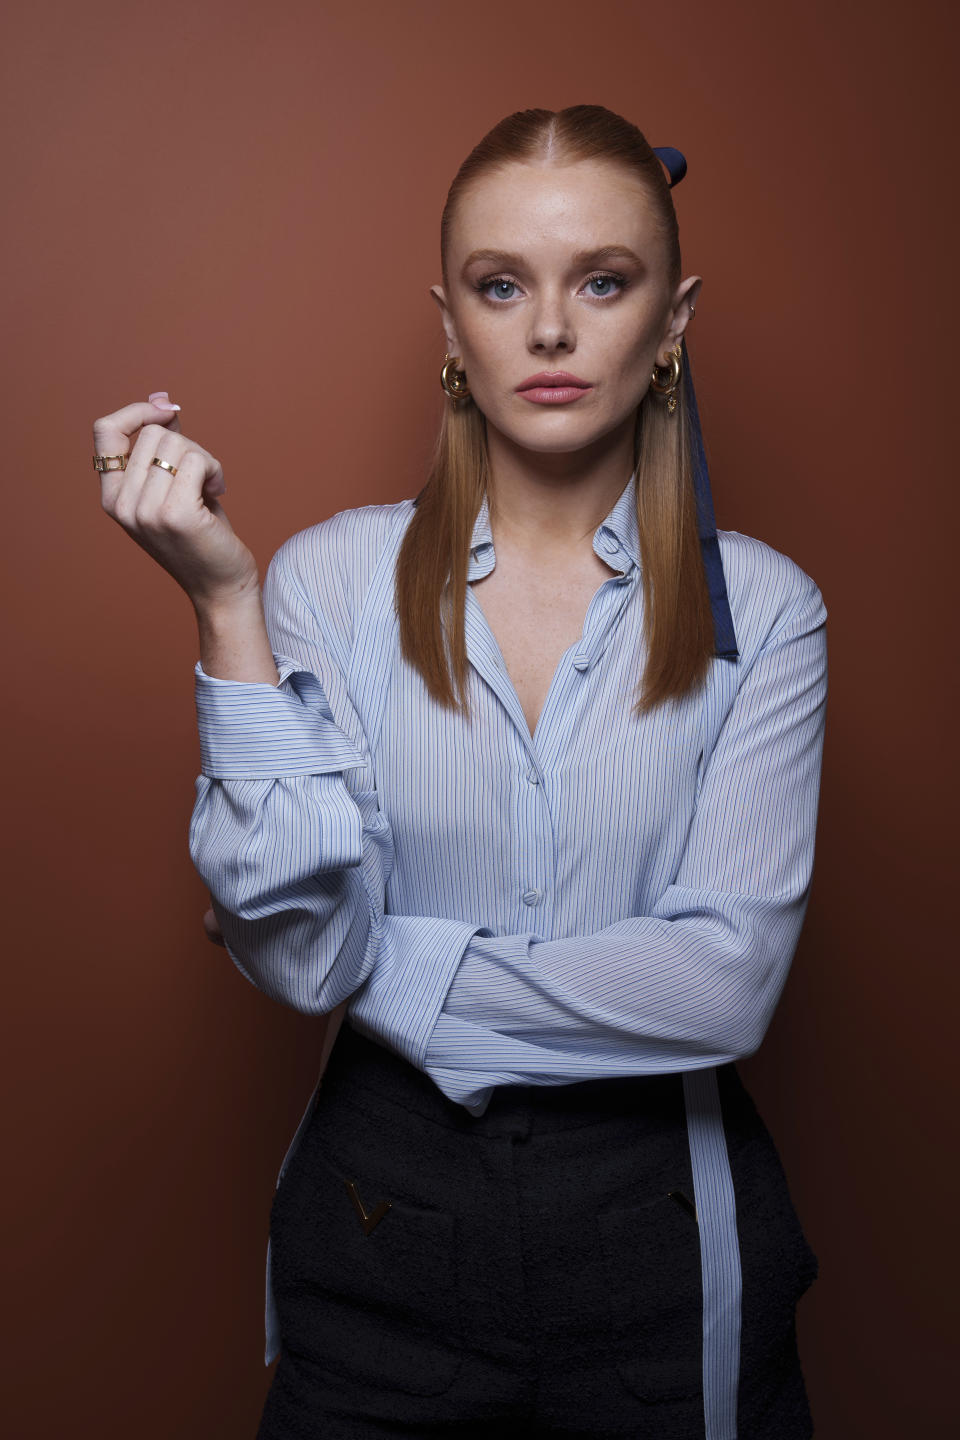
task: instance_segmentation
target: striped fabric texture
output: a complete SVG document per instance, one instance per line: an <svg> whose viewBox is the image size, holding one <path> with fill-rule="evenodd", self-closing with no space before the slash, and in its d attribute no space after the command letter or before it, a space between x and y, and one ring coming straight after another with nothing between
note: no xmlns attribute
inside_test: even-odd
<svg viewBox="0 0 960 1440"><path fill-rule="evenodd" d="M735 1438L739 1275L732 1193L713 1070L758 1049L782 991L804 919L812 875L827 692L826 611L818 586L792 560L757 539L721 529L718 538L739 656L713 659L704 689L638 719L631 713L646 654L634 475L592 539L594 552L611 570L589 603L582 635L561 657L532 737L495 639L469 584L465 600L471 719L437 705L400 651L393 587L397 550L414 511L413 500L348 509L295 534L278 549L264 578L264 607L281 684L222 680L194 668L201 758L188 843L237 969L267 995L304 1013L324 1014L346 1001L351 1024L424 1070L450 1099L480 1116L497 1084L557 1085L607 1075L687 1072L685 1087L704 1264L704 1382L708 1440ZM482 579L496 564L486 499L474 523L468 580Z"/></svg>

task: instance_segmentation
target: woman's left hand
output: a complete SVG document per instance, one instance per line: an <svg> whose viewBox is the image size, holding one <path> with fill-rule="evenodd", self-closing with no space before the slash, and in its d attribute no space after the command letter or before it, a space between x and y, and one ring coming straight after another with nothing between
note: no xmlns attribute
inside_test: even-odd
<svg viewBox="0 0 960 1440"><path fill-rule="evenodd" d="M204 913L203 920L204 927L207 937L211 942L225 947L225 942L212 906Z"/></svg>

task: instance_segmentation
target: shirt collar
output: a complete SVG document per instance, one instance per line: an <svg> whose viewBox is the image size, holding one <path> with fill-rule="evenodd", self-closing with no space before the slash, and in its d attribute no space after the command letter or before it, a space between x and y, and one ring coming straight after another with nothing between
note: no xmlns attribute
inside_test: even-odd
<svg viewBox="0 0 960 1440"><path fill-rule="evenodd" d="M615 503L594 533L593 549L605 563L617 569L617 560L623 563L624 570L629 571L640 563L639 546L639 532L636 508L635 471L629 478ZM481 570L486 575L493 567L495 558L489 512L488 498L485 490L473 528L470 545L471 553L471 572L469 578L477 578Z"/></svg>

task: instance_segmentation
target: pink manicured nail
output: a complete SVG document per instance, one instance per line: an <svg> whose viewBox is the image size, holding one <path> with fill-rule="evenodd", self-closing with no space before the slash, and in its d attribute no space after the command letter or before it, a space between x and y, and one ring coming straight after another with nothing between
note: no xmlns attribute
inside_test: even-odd
<svg viewBox="0 0 960 1440"><path fill-rule="evenodd" d="M169 412L178 411L181 409L180 405L171 403L167 400L153 400L154 407Z"/></svg>
<svg viewBox="0 0 960 1440"><path fill-rule="evenodd" d="M158 397L164 398L168 398L168 393L165 389L161 391L151 392L148 396L148 400L151 401Z"/></svg>

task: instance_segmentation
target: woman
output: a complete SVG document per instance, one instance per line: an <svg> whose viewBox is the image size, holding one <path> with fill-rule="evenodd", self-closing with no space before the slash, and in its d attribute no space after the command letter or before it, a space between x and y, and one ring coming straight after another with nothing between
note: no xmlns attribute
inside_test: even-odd
<svg viewBox="0 0 960 1440"><path fill-rule="evenodd" d="M683 276L670 186L686 169L679 151L653 152L635 126L599 106L517 112L496 126L460 167L443 213L440 306L448 347L441 374L447 406L432 472L418 498L345 510L290 537L271 560L260 597L256 564L221 510L221 466L161 409L135 403L95 424L97 450L131 451L121 480L102 458L105 508L178 579L195 604L201 638L196 687L202 758L189 845L233 962L263 992L303 1012L345 1018L280 1173L268 1249L267 1363L280 1354L258 1438L553 1434L669 1440L799 1440L813 1431L795 1338L796 1303L817 1273L772 1140L735 1069L760 1044L787 976L810 890L826 695L825 609L817 585L791 560L755 539L715 529L684 342L702 280Z"/></svg>

